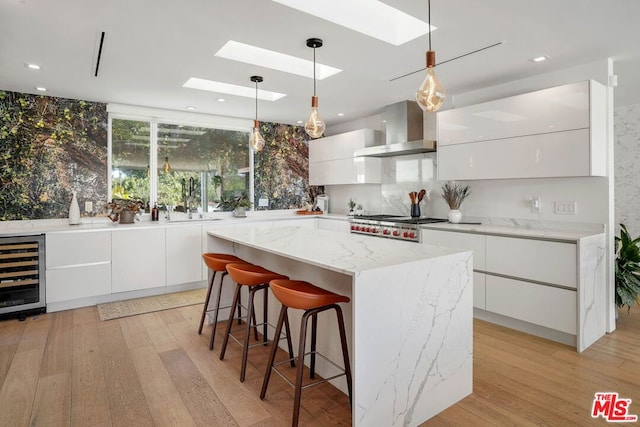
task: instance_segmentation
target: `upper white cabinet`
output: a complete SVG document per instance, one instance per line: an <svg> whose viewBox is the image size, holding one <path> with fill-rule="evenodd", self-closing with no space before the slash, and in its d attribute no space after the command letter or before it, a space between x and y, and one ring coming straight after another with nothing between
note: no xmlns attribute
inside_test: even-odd
<svg viewBox="0 0 640 427"><path fill-rule="evenodd" d="M381 159L370 157L353 157L354 151L361 148L382 144L382 135L380 131L369 129L362 129L354 131L310 141L309 146L309 185L327 185L373 183L381 183Z"/></svg>
<svg viewBox="0 0 640 427"><path fill-rule="evenodd" d="M588 176L606 176L606 87L594 81L584 81L442 112L438 113L438 174L440 180L500 179L521 178Z"/></svg>

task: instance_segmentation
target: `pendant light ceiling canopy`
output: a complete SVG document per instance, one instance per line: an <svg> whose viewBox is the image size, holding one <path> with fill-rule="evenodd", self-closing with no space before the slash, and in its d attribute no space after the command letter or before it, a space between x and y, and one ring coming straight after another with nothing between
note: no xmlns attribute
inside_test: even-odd
<svg viewBox="0 0 640 427"><path fill-rule="evenodd" d="M431 0L428 0L428 25L430 30L428 35L429 39L429 49L426 54L426 77L416 93L416 101L423 110L429 112L435 112L439 110L446 97L446 92L436 75L434 69L436 64L435 51L432 50L431 41L431 8L430 6Z"/></svg>
<svg viewBox="0 0 640 427"><path fill-rule="evenodd" d="M255 83L255 113L254 126L250 138L249 142L254 151L257 152L261 151L265 145L264 139L259 130L260 124L258 120L258 83L263 82L263 77L259 76L251 76L250 80Z"/></svg>
<svg viewBox="0 0 640 427"><path fill-rule="evenodd" d="M318 38L311 38L306 40L306 45L311 48L313 48L313 52L314 74L313 72L314 90L311 105L312 109L309 117L304 127L307 134L312 138L318 138L322 136L326 127L325 123L319 115L317 110L318 104L318 99L316 95L316 64L315 49L323 46L323 41Z"/></svg>

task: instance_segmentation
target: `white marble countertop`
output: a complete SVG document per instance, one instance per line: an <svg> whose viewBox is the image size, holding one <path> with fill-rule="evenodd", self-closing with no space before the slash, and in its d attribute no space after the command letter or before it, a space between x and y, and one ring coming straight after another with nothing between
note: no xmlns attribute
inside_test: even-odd
<svg viewBox="0 0 640 427"><path fill-rule="evenodd" d="M572 229L571 227L563 228L543 227L537 228L490 224L462 224L440 223L434 223L420 226L425 229L462 232L511 237L517 237L539 239L557 240L575 242L583 238L603 233L605 228L599 231L597 225L593 226L588 229Z"/></svg>
<svg viewBox="0 0 640 427"><path fill-rule="evenodd" d="M330 214L316 215L296 215L294 210L281 210L277 211L249 211L246 218L235 218L230 212L211 214L209 218L187 220L184 214L174 215L175 219L168 221L163 218L157 222L151 222L148 215L144 216L142 220L131 224L125 224L113 223L106 217L82 218L80 225L69 225L68 219L32 220L0 222L0 236L19 235L32 235L50 232L87 232L107 230L111 231L120 230L128 230L134 228L147 228L204 224L233 224L249 222L256 222L300 219L311 220L315 218L320 218L330 220L348 220L345 215Z"/></svg>
<svg viewBox="0 0 640 427"><path fill-rule="evenodd" d="M263 227L257 226L245 228L224 228L208 231L209 235L314 265L348 275L354 275L362 271L398 265L415 261L440 257L465 252L459 250L380 238L293 226L273 227Z"/></svg>

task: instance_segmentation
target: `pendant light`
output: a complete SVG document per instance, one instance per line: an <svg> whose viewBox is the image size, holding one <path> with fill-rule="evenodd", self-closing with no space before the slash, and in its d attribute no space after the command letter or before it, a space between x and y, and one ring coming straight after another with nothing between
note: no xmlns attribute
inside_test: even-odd
<svg viewBox="0 0 640 427"><path fill-rule="evenodd" d="M307 47L313 48L314 55L313 56L313 71L314 89L311 106L312 108L309 118L304 127L307 134L312 138L318 138L322 136L326 127L325 123L319 115L317 110L318 104L318 99L316 95L316 64L315 49L323 46L323 41L318 38L311 38L306 40Z"/></svg>
<svg viewBox="0 0 640 427"><path fill-rule="evenodd" d="M255 83L256 91L255 104L256 102L255 111L255 117L253 130L251 134L249 142L251 147L253 147L254 151L257 152L261 151L265 144L264 139L259 130L260 123L258 120L258 83L263 81L263 78L260 76L250 76L251 81Z"/></svg>
<svg viewBox="0 0 640 427"><path fill-rule="evenodd" d="M170 173L172 170L171 166L169 162L169 157L167 156L165 156L165 161L163 165L162 170L165 173Z"/></svg>
<svg viewBox="0 0 640 427"><path fill-rule="evenodd" d="M439 110L444 101L447 93L435 74L434 68L436 64L435 53L432 49L431 44L431 25L430 0L428 0L428 15L429 37L429 49L426 53L426 64L427 68L426 72L426 76L424 80L416 94L416 101L423 110L429 112L435 112Z"/></svg>

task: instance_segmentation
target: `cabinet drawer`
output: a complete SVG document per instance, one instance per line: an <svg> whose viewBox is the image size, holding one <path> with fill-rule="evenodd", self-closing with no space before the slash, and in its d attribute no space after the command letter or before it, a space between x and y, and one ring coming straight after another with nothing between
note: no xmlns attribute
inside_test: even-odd
<svg viewBox="0 0 640 427"><path fill-rule="evenodd" d="M482 273L473 272L473 306L482 309L486 309L486 275Z"/></svg>
<svg viewBox="0 0 640 427"><path fill-rule="evenodd" d="M166 228L166 279L167 285L173 285L200 281L203 280L202 257L202 227L199 225L193 226L175 226Z"/></svg>
<svg viewBox="0 0 640 427"><path fill-rule="evenodd" d="M103 264L89 265L48 270L46 274L46 299L47 303L66 301L96 296L107 295L111 293L111 263L105 263Z"/></svg>
<svg viewBox="0 0 640 427"><path fill-rule="evenodd" d="M111 231L103 231L99 232L48 233L46 233L46 268L64 266L86 264L100 262L107 262L111 260Z"/></svg>
<svg viewBox="0 0 640 427"><path fill-rule="evenodd" d="M381 159L377 158L353 157L349 158L316 162L309 162L309 183L312 185L330 185L349 184L372 183L381 183Z"/></svg>
<svg viewBox="0 0 640 427"><path fill-rule="evenodd" d="M525 239L491 236L487 236L486 245L487 251L486 272L501 274L574 288L577 288L577 249L576 244Z"/></svg>
<svg viewBox="0 0 640 427"><path fill-rule="evenodd" d="M471 250L473 253L473 268L476 270L485 270L486 260L486 252L485 248L486 236L478 234L465 233L423 229L422 232L422 243L453 248L457 248L465 250Z"/></svg>
<svg viewBox="0 0 640 427"><path fill-rule="evenodd" d="M506 316L575 335L577 322L576 311L576 292L562 289L494 276L486 274L486 310Z"/></svg>

